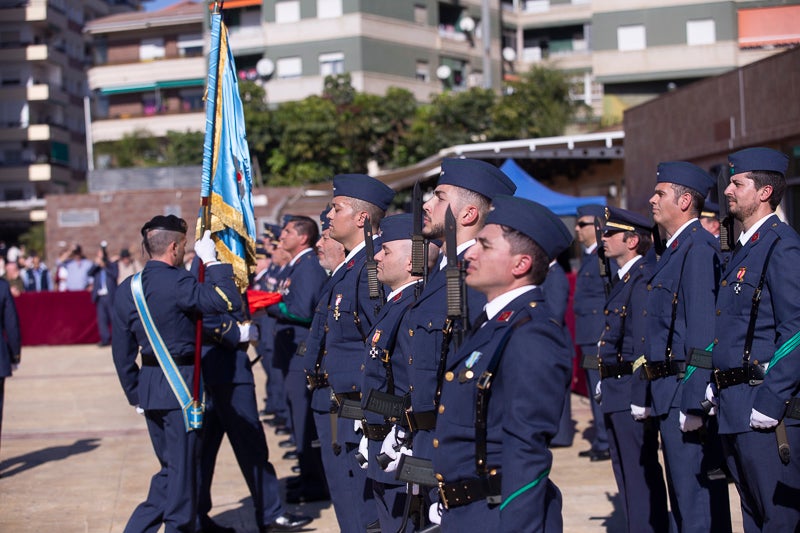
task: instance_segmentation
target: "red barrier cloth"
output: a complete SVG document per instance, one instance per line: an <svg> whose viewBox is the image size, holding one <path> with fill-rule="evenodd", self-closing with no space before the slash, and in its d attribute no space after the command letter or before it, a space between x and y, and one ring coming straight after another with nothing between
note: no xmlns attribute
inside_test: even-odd
<svg viewBox="0 0 800 533"><path fill-rule="evenodd" d="M576 393L587 397L587 383L585 370L581 368L581 359L580 348L573 342L575 353L573 360L573 369L571 390ZM571 336L574 342L575 326L575 316L573 310L573 301L577 276L576 272L571 272L566 275L569 281L570 289L567 310L565 316L565 323L570 332Z"/></svg>
<svg viewBox="0 0 800 533"><path fill-rule="evenodd" d="M96 309L89 291L70 291L66 292L32 292L24 293L14 299L18 313L23 346L52 345L90 344L99 342Z"/></svg>
<svg viewBox="0 0 800 533"><path fill-rule="evenodd" d="M282 295L279 293L247 289L247 297L249 308L251 314L255 313L258 309L265 308L278 303L282 300Z"/></svg>

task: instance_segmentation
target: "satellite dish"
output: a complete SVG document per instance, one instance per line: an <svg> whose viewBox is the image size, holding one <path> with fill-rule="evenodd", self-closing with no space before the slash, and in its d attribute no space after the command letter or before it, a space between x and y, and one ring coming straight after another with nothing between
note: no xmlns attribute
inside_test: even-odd
<svg viewBox="0 0 800 533"><path fill-rule="evenodd" d="M271 59L267 58L262 58L257 62L256 66L256 70L257 74L261 77L266 78L270 77L274 72L275 68L275 64Z"/></svg>
<svg viewBox="0 0 800 533"><path fill-rule="evenodd" d="M447 65L440 65L436 70L436 76L441 80L445 80L450 77L452 73L452 69Z"/></svg>
<svg viewBox="0 0 800 533"><path fill-rule="evenodd" d="M466 16L460 19L459 25L461 30L466 33L470 33L474 31L476 26L475 20L468 16Z"/></svg>
<svg viewBox="0 0 800 533"><path fill-rule="evenodd" d="M510 62L510 63L515 61L516 59L516 52L513 48L509 47L505 47L502 51L502 56L505 61Z"/></svg>

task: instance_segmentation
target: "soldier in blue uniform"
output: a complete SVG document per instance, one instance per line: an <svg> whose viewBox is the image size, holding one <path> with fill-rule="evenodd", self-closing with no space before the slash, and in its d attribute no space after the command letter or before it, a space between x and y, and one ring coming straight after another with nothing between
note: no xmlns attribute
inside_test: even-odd
<svg viewBox="0 0 800 533"><path fill-rule="evenodd" d="M359 401L364 347L367 333L376 319L381 301L371 298L367 278L364 227L368 222L375 232L394 196L394 192L386 185L370 176L359 174L347 174L334 176L332 210L327 214L330 221L330 236L341 243L347 251L345 264L332 278L332 289L328 300L321 359L316 358L311 377L313 389L312 408L321 445L322 457L331 497L341 531L361 532L378 520L371 487L364 472L357 463L352 452L357 449L360 438L356 433L353 420L335 416L344 400ZM380 239L376 238L372 241L376 248L380 245Z"/></svg>
<svg viewBox="0 0 800 533"><path fill-rule="evenodd" d="M575 319L575 344L580 348L581 362L586 356L596 357L597 343L604 326L604 310L606 295L603 287L610 281L601 278L597 252L598 243L594 226L595 218L605 219L604 206L593 204L578 207L577 213L578 217L575 225L576 239L584 248L576 278L573 308ZM597 402L592 401L591 406L594 431L590 449L579 452L579 456L588 457L593 461L600 461L610 459L608 439L602 410ZM591 398L600 379L596 368L585 370L589 395Z"/></svg>
<svg viewBox="0 0 800 533"><path fill-rule="evenodd" d="M729 155L731 182L725 190L731 214L743 224L743 233L722 277L717 304L716 336L712 353L714 370L713 379L707 390L707 400L718 404L719 427L726 461L740 495L744 529L748 533L758 531L796 531L800 522L800 507L797 496L800 489L800 413L797 408L797 394L800 389L800 360L797 349L800 327L800 280L795 273L800 260L800 236L775 214L786 187L787 156L769 148L749 148ZM777 450L780 443L786 443L783 462ZM760 300L754 302L755 293L760 293Z"/></svg>
<svg viewBox="0 0 800 533"><path fill-rule="evenodd" d="M152 479L147 499L137 507L130 518L125 531L154 531L164 524L167 532L194 531L196 515L196 462L198 450L198 430L187 431L181 406L155 355L134 302L131 286L134 277L129 277L119 286L114 303L112 349L113 360L123 389L130 404L143 411L153 447L161 467ZM153 217L141 230L144 247L150 257L141 275L144 296L154 323L185 384L192 384L195 346L195 313L212 314L231 312L240 299L230 265L223 265L216 261L216 249L208 231L195 245L195 253L205 262L206 282L200 285L192 274L182 268L187 228L185 221L173 215ZM141 346L142 368L135 362Z"/></svg>
<svg viewBox="0 0 800 533"><path fill-rule="evenodd" d="M450 348L450 340L445 338L444 331L447 320L446 253L429 275L424 289L416 302L403 318L398 336L395 357L409 365L408 380L398 377L395 384L398 394L410 394L411 412L408 419L413 437L413 455L429 459L433 452L430 435L435 425L437 401L436 394L441 386L438 379L440 364ZM424 204L423 235L429 239L444 239L445 212L449 207L455 216L457 253L459 268L467 267L463 256L467 249L475 243L475 237L484 225L493 198L499 194L513 194L516 188L512 181L496 167L483 161L467 159L445 159L442 163L442 171L432 197ZM454 324L452 336L463 335L485 304L485 295L469 287L466 291L467 314L460 323ZM400 442L386 442L386 447L397 447ZM393 431L387 437L391 439L398 431Z"/></svg>
<svg viewBox="0 0 800 533"><path fill-rule="evenodd" d="M641 366L644 360L645 343L644 308L647 296L646 284L648 269L644 257L651 246L649 219L630 211L608 207L602 239L606 257L619 267L604 310L605 324L596 351L601 387L597 389L608 432L611 459L628 532L667 532L669 528L666 491L658 455L658 430L650 420L636 421L630 415L633 387L641 378Z"/></svg>
<svg viewBox="0 0 800 533"><path fill-rule="evenodd" d="M567 354L573 352L560 320L553 316L540 288L551 260L570 245L573 237L560 219L542 205L519 198L498 195L475 244L464 256L468 263L466 283L486 295L485 318L447 362L436 428L432 440L434 470L439 483L442 531L562 531L560 491L549 477L552 461L549 443L556 431L565 396L563 382L571 372Z"/></svg>
<svg viewBox="0 0 800 533"><path fill-rule="evenodd" d="M663 449L672 514L679 531L730 531L729 501L725 479L708 480L707 471L717 466L718 459L707 452L717 438L714 421L705 426L701 406L709 371L686 372L686 363L693 349L704 349L713 339L714 307L719 267L718 242L699 224L698 217L704 200L713 181L705 171L688 162L667 162L658 164L657 184L650 200L654 220L668 237L666 247L647 282L646 331L648 346L644 371L649 382L652 399L651 414L659 425ZM632 403L632 416L643 419L648 413L643 399L640 395Z"/></svg>
<svg viewBox="0 0 800 533"><path fill-rule="evenodd" d="M283 372L286 398L291 416L291 426L300 468L299 479L287 495L287 500L291 503L328 496L318 450L313 450L306 436L307 426L311 421L310 408L311 394L307 386L302 360L294 356L298 348L307 338L319 295L328 277L325 271L320 265L313 248L320 236L316 221L304 216L294 216L289 218L280 235L280 247L291 256L281 288L283 296L282 302L267 308L267 313L276 319L275 332L275 348L273 364Z"/></svg>
<svg viewBox="0 0 800 533"><path fill-rule="evenodd" d="M12 294L8 282L0 279L0 320L0 333L4 336L5 342L0 344L0 436L2 432L2 421L4 397L4 385L6 377L10 377L20 363L21 349L21 341L18 317Z"/></svg>
<svg viewBox="0 0 800 533"><path fill-rule="evenodd" d="M412 214L401 214L388 217L381 222L381 233L382 249L376 255L378 280L390 289L380 313L368 335L365 356L365 365L361 390L364 415L362 422L362 435L359 451L361 455L362 465L372 483L381 531L397 532L403 520L406 497L406 486L397 482L394 473L384 472L377 460L384 439L393 426L385 420L385 414L368 410L368 399L373 390L395 395L395 377L407 373L407 364L401 364L392 358L401 318L415 300L421 277L411 274L411 254Z"/></svg>

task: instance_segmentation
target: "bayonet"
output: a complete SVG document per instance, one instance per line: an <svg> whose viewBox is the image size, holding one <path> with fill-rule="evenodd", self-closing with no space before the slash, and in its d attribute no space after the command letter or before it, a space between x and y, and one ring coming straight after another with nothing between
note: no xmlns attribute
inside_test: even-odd
<svg viewBox="0 0 800 533"><path fill-rule="evenodd" d="M412 229L412 261L411 274L414 276L423 276L425 272L425 260L424 256L425 244L425 240L422 234L422 196L419 182L416 182L413 189L412 196L412 212L413 224Z"/></svg>
<svg viewBox="0 0 800 533"><path fill-rule="evenodd" d="M368 282L369 294L370 299L381 299L381 288L377 276L377 264L374 257L374 252L373 231L370 218L367 216L364 222L364 236L366 259L367 278Z"/></svg>
<svg viewBox="0 0 800 533"><path fill-rule="evenodd" d="M603 231L603 224L599 217L594 217L594 226L597 245L596 249L599 266L600 276L603 280L604 288L606 297L609 297L611 286L611 278L612 274L609 259L606 257L602 239Z"/></svg>
<svg viewBox="0 0 800 533"><path fill-rule="evenodd" d="M717 175L717 199L719 204L720 238L720 249L724 252L730 252L734 249L737 236L736 225L736 220L730 212L727 198L725 195L725 191L730 181L728 173L728 167L724 165L720 165L720 169Z"/></svg>

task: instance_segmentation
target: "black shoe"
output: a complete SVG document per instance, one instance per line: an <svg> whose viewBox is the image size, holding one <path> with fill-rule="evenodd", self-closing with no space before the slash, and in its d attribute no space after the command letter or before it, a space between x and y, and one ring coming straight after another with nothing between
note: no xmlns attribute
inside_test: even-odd
<svg viewBox="0 0 800 533"><path fill-rule="evenodd" d="M266 419L263 423L271 427L274 427L285 426L287 422L286 418L275 416L274 418L267 420Z"/></svg>
<svg viewBox="0 0 800 533"><path fill-rule="evenodd" d="M300 474L301 473L301 469L299 465L294 465L291 467L291 471L296 474Z"/></svg>
<svg viewBox="0 0 800 533"><path fill-rule="evenodd" d="M275 532L287 532L298 531L311 522L313 518L302 515L296 515L286 512L270 524L260 528L260 533Z"/></svg>
<svg viewBox="0 0 800 533"><path fill-rule="evenodd" d="M609 460L611 459L610 450L601 450L599 451L595 451L590 457L590 462L596 462Z"/></svg>
<svg viewBox="0 0 800 533"><path fill-rule="evenodd" d="M279 442L278 445L279 448L292 448L296 447L296 444L293 438L290 438Z"/></svg>
<svg viewBox="0 0 800 533"><path fill-rule="evenodd" d="M275 427L275 434L280 436L284 436L292 434L291 433L290 429L286 426L285 425L281 426Z"/></svg>
<svg viewBox="0 0 800 533"><path fill-rule="evenodd" d="M234 533L236 532L235 528L223 526L215 522L209 517L206 517L200 520L200 524L195 533Z"/></svg>
<svg viewBox="0 0 800 533"><path fill-rule="evenodd" d="M299 456L298 452L295 450L291 450L286 452L283 456L283 460L297 460Z"/></svg>
<svg viewBox="0 0 800 533"><path fill-rule="evenodd" d="M591 449L580 451L578 454L579 457L584 457L589 458L593 455L595 454L595 450Z"/></svg>
<svg viewBox="0 0 800 533"><path fill-rule="evenodd" d="M293 504L297 504L321 501L327 501L331 499L327 491L314 491L308 490L296 489L294 490L287 491L285 503Z"/></svg>

